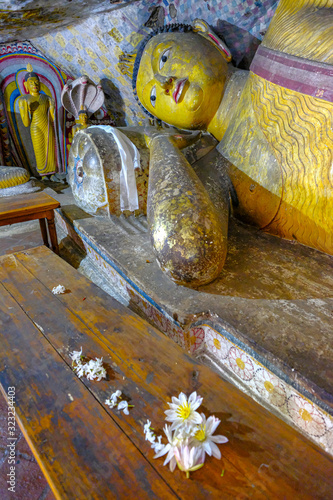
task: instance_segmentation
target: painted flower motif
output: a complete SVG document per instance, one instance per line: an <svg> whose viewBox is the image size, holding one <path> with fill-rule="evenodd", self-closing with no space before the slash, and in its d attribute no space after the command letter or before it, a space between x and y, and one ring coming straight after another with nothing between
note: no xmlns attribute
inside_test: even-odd
<svg viewBox="0 0 333 500"><path fill-rule="evenodd" d="M174 449L174 455L178 466L180 470L185 472L188 479L189 477L189 473L197 470L204 465L204 455L200 449L195 447L190 448L188 445L183 445Z"/></svg>
<svg viewBox="0 0 333 500"><path fill-rule="evenodd" d="M277 407L282 407L286 400L286 392L283 383L273 374L264 369L260 369L256 371L254 378L255 378L256 388L259 393L264 399L268 400Z"/></svg>
<svg viewBox="0 0 333 500"><path fill-rule="evenodd" d="M172 473L175 469L177 463L175 456L175 449L179 446L181 442L177 436L177 432L172 432L171 427L165 424L164 431L166 436L169 442L161 448L153 458L158 458L164 456L166 453L167 455L163 465L167 465L169 462L169 468Z"/></svg>
<svg viewBox="0 0 333 500"><path fill-rule="evenodd" d="M213 434L220 423L220 420L214 416L210 416L206 421L205 415L201 412L202 422L197 428L196 432L193 437L190 441L190 444L201 450L204 462L205 453L218 459L221 459L221 452L216 443L220 443L220 444L228 442L228 440L225 436L219 435L214 436Z"/></svg>
<svg viewBox="0 0 333 500"><path fill-rule="evenodd" d="M203 344L205 337L205 332L203 328L199 327L195 328L190 329L190 352L192 353L196 352L199 348L203 346Z"/></svg>
<svg viewBox="0 0 333 500"><path fill-rule="evenodd" d="M165 411L165 413L167 416L165 420L168 422L172 422L171 431L180 427L188 428L201 423L202 422L202 418L199 413L194 411L201 405L203 398L199 396L198 397L196 392L193 392L188 399L184 393L180 393L178 398L172 396L172 403L168 403L170 409Z"/></svg>
<svg viewBox="0 0 333 500"><path fill-rule="evenodd" d="M308 434L316 437L320 437L324 435L326 431L326 426L324 418L321 412L318 411L313 404L297 395L293 395L288 398L287 404L288 412L292 419L295 424Z"/></svg>
<svg viewBox="0 0 333 500"><path fill-rule="evenodd" d="M222 335L210 328L206 327L206 344L209 352L219 359L226 359L228 356L231 347L231 343Z"/></svg>
<svg viewBox="0 0 333 500"><path fill-rule="evenodd" d="M325 440L326 444L325 443L325 448L328 453L333 454L333 428L330 428L327 432L325 436Z"/></svg>
<svg viewBox="0 0 333 500"><path fill-rule="evenodd" d="M229 362L231 367L235 374L239 376L242 379L248 381L252 379L254 374L254 368L251 360L249 356L244 352L234 346L230 349L229 356Z"/></svg>

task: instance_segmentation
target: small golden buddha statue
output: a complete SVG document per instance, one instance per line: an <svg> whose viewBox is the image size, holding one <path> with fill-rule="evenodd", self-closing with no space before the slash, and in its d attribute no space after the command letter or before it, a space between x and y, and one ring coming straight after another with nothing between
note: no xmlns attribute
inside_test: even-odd
<svg viewBox="0 0 333 500"><path fill-rule="evenodd" d="M37 74L33 72L32 64L28 64L24 82L24 86L29 94L20 97L18 102L20 113L24 126L29 127L36 161L36 166L38 173L42 176L48 175L57 172L55 128L54 129L55 110L54 99L40 92L40 80Z"/></svg>
<svg viewBox="0 0 333 500"><path fill-rule="evenodd" d="M80 110L78 114L78 118L75 120L75 124L72 129L72 135L74 138L74 136L79 130L83 130L87 128L88 126L88 114L86 109L83 105L81 110Z"/></svg>
<svg viewBox="0 0 333 500"><path fill-rule="evenodd" d="M73 81L69 81L63 88L61 96L61 100L64 108L75 117L75 124L72 129L72 137L80 130L83 130L89 127L88 121L91 116L103 106L104 100L104 93L101 84L96 84L92 81L85 74Z"/></svg>
<svg viewBox="0 0 333 500"><path fill-rule="evenodd" d="M220 141L218 150L229 162L228 173L238 198L233 211L245 220L273 234L302 243L333 255L333 169L333 57L331 47L333 36L333 0L281 0L267 33L253 61L250 72L236 69L228 64L230 52L204 21L195 21L193 26L167 26L147 37L139 47L134 64L133 89L140 103L149 114L177 128L207 130ZM197 286L211 281L220 273L226 255L227 243L228 209L222 213L212 202L204 186L177 147L177 134L148 130L151 159L147 214L153 245L162 269L177 283L189 286Z"/></svg>

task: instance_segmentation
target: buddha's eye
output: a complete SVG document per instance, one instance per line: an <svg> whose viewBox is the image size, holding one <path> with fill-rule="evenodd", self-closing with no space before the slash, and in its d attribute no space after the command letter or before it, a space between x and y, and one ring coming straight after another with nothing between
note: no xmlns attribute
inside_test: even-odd
<svg viewBox="0 0 333 500"><path fill-rule="evenodd" d="M151 90L150 97L150 101L153 107L155 107L156 101L156 86L153 86Z"/></svg>
<svg viewBox="0 0 333 500"><path fill-rule="evenodd" d="M159 70L161 70L168 59L171 51L171 49L166 49L163 53L160 58L159 65Z"/></svg>

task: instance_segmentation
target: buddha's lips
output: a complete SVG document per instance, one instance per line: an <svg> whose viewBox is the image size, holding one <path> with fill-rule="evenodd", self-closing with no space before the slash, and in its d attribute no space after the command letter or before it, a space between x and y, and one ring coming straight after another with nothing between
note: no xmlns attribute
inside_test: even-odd
<svg viewBox="0 0 333 500"><path fill-rule="evenodd" d="M187 81L187 78L183 79L182 79L177 82L175 89L172 95L173 98L176 103L177 104L183 92L184 87Z"/></svg>

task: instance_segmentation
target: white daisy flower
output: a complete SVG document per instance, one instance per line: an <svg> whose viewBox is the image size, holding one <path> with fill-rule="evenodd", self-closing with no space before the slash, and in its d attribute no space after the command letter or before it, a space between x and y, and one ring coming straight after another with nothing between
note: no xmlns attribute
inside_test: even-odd
<svg viewBox="0 0 333 500"><path fill-rule="evenodd" d="M199 448L195 447L191 447L187 445L181 445L180 447L176 447L174 451L174 455L178 466L180 470L185 472L188 479L189 477L189 473L197 470L204 465L204 454Z"/></svg>
<svg viewBox="0 0 333 500"><path fill-rule="evenodd" d="M168 403L170 409L165 411L165 413L167 416L165 420L168 422L172 422L171 431L180 427L185 427L185 429L189 429L195 425L202 423L202 418L199 413L195 411L201 404L203 398L199 396L198 397L196 392L193 392L188 399L184 393L180 393L178 398L172 396L172 403Z"/></svg>
<svg viewBox="0 0 333 500"><path fill-rule="evenodd" d="M123 401L119 402L119 403L117 407L118 410L123 410L124 414L129 415L129 411L128 408L129 406L127 401Z"/></svg>
<svg viewBox="0 0 333 500"><path fill-rule="evenodd" d="M175 457L175 450L181 443L176 434L176 432L173 433L170 426L165 425L164 430L166 436L168 440L168 444L164 445L161 445L162 447L153 458L158 458L166 454L167 454L166 458L163 465L167 465L169 462L169 467L172 473L175 468L177 463Z"/></svg>
<svg viewBox="0 0 333 500"><path fill-rule="evenodd" d="M220 423L220 420L214 416L210 416L206 421L205 415L201 412L202 422L197 428L195 435L191 438L190 443L193 446L201 450L203 454L203 461L206 452L209 456L213 456L218 459L222 458L221 457L221 453L219 447L214 443L225 443L229 441L225 436L219 435L213 436L213 434Z"/></svg>

